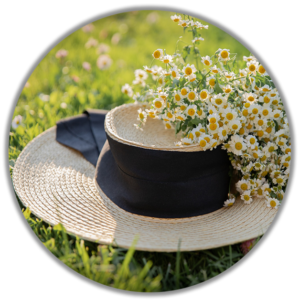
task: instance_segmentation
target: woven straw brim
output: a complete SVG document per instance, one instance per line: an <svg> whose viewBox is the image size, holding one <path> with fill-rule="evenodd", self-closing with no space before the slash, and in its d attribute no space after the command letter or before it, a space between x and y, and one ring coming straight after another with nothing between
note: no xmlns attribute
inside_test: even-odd
<svg viewBox="0 0 300 300"><path fill-rule="evenodd" d="M134 125L140 123L137 119L138 115L138 109L145 108L145 105L139 104L124 104L113 109L107 113L105 123L105 130L111 138L122 143L143 148L150 149L170 151L190 152L203 151L203 150L199 145L175 146L175 145L181 138L180 134L175 134L175 128L166 129L162 120L149 118L148 116L145 126L142 126L142 131L136 129Z"/></svg>
<svg viewBox="0 0 300 300"><path fill-rule="evenodd" d="M150 251L172 252L177 251L179 239L181 242L181 251L189 251L213 248L236 243L260 236L265 233L276 214L276 210L267 208L264 200L255 199L251 205L245 205L238 199L233 207L220 209L212 213L196 217L180 219L163 219L146 217L129 213L120 208L107 198L100 188L96 186L94 179L95 167L91 164L78 152L55 142L56 127L53 127L40 135L28 144L18 158L13 171L13 182L15 190L23 204L31 210L33 214L52 225L60 223L66 228L67 232L87 240L108 244L112 244L129 249L135 237L139 238L135 249Z"/></svg>

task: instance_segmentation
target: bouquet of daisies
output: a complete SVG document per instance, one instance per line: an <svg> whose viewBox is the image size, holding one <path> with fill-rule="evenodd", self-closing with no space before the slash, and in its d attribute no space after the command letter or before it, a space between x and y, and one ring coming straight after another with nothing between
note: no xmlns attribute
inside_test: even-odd
<svg viewBox="0 0 300 300"><path fill-rule="evenodd" d="M175 53L171 56L162 49L158 49L153 52L153 61L157 60L163 62L163 67L155 65L136 70L133 84L140 86L140 93L134 94L131 86L126 84L122 87L122 91L135 100L147 104L144 109L138 109L138 123L135 128L142 130L148 117L162 120L167 130L173 128L180 137L177 147L183 147L195 144L199 145L203 151L212 150L220 145L223 149L227 150L232 167L231 176L238 176L235 193L229 191L229 196L223 205L228 207L233 205L237 196L241 197L245 204L249 204L256 198L265 198L268 207L277 208L282 201L288 180L290 168L291 154L291 145L288 122L282 101L276 88L267 72L254 56L243 57L243 68L237 68L237 55L232 55L229 49L219 49L211 56L201 56L197 45L204 40L200 33L202 29L208 29L208 25L204 25L189 16L174 15L170 18L180 26L192 33L191 44L184 47L181 51L176 48ZM197 64L186 64L187 59L192 54ZM152 77L152 85L146 83L149 73Z"/></svg>

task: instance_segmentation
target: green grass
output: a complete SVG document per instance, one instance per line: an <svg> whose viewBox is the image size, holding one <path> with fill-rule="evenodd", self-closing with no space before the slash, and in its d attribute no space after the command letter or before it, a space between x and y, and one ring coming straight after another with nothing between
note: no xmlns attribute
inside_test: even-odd
<svg viewBox="0 0 300 300"><path fill-rule="evenodd" d="M28 142L46 129L55 125L58 120L81 113L87 108L99 108L110 109L131 100L121 92L121 86L127 83L132 84L134 70L151 64L153 51L158 48L166 49L167 53L173 54L179 36L183 36L182 40L190 42L191 38L187 32L183 35L183 29L170 21L170 12L157 12L143 11L141 12L123 13L94 22L95 29L89 33L78 30L63 40L48 53L33 72L28 80L30 87L24 88L19 98L14 114L23 116L22 125L15 130L11 128L9 147L9 159L11 171L19 154ZM59 224L53 228L36 218L19 203L31 228L48 249L59 259L75 271L97 282L117 288L127 290L149 292L174 290L194 285L207 280L221 273L241 259L243 255L238 245L231 246L205 251L165 253L134 251L134 243L130 250L112 247L81 240L65 233L64 229ZM203 30L204 41L199 47L202 56L211 55L219 48L228 48L233 53L238 53L238 60L244 55L249 55L249 51L238 42L218 28L210 25L209 30ZM98 55L95 48L86 49L84 45L90 37L110 46L109 54L114 62L108 70L97 69L96 63ZM54 54L60 49L66 49L69 55L64 59L58 60ZM121 38L118 44L111 44L111 37L118 32ZM83 61L91 63L91 72L86 71L82 68ZM45 102L40 99L40 94L49 95L49 101ZM150 23L150 12L153 19L156 18L156 22ZM78 83L73 80L74 76L79 78ZM185 45L180 43L180 48Z"/></svg>

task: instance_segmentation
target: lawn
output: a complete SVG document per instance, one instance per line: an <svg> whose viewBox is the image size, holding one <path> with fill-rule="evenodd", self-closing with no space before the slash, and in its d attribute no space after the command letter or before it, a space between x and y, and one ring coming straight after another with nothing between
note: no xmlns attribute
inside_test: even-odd
<svg viewBox="0 0 300 300"><path fill-rule="evenodd" d="M119 14L99 20L88 26L76 31L60 42L45 56L31 75L19 98L14 114L23 116L21 125L16 128L11 128L9 147L9 159L11 171L18 156L27 143L43 131L55 125L58 120L81 113L87 108L111 109L115 106L134 101L120 91L125 82L131 84L134 79L134 71L152 63L152 53L156 48L166 49L167 53L173 54L179 37L191 44L191 35L170 20L171 12L142 11ZM239 244L206 251L162 253L134 251L134 246L129 250L88 242L66 234L63 228L59 225L52 227L37 218L18 201L26 218L33 231L43 243L55 256L80 274L100 283L122 289L149 292L174 290L194 285L207 280L221 273L240 260L243 256ZM243 55L250 55L249 51L225 32L209 24L209 30L203 30L204 42L201 42L199 48L201 55L211 55L219 48L228 48L233 53L238 53L237 58L242 59ZM107 68L102 68L97 61L100 55L108 55L113 63ZM66 57L58 57L61 49L67 50ZM185 46L183 41L177 47ZM208 23L202 20L203 25Z"/></svg>

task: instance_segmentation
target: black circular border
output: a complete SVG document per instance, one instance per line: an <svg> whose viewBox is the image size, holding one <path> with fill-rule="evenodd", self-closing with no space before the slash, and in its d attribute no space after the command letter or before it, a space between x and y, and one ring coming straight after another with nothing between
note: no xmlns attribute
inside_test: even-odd
<svg viewBox="0 0 300 300"><path fill-rule="evenodd" d="M176 298L194 294L221 283L241 270L253 260L265 247L270 241L274 234L283 231L278 229L288 209L296 183L299 154L299 148L296 119L294 114L292 105L287 92L281 79L271 63L264 54L253 42L234 27L214 16L203 11L199 11L194 8L178 5L166 3L138 3L132 4L120 5L104 9L81 18L63 29L46 43L37 53L27 66L18 80L9 101L5 116L5 122L2 132L2 144L8 145L8 134L13 113L16 103L23 87L27 79L37 65L49 51L59 42L74 31L87 24L103 17L122 12L141 9L167 8L171 7L173 12L176 10L207 21L221 28L243 43L259 61L263 63L279 91L288 115L292 139L293 155L290 179L286 192L283 203L269 229L252 251L237 264L222 274L202 284L182 290L172 292L164 293L164 298ZM5 158L2 154L2 171L6 189L11 207L20 226L25 232L26 236L35 247L42 255L47 260L60 271L67 276L71 278L76 282L97 291L123 298L131 299L140 297L139 293L126 292L106 287L91 281L76 273L55 258L41 243L31 230L24 218L16 202L12 185L7 167L7 153ZM230 20L231 15L227 15L227 20ZM39 261L44 265L44 259ZM65 275L61 279L66 280ZM147 297L152 295L142 295ZM272 248L272 244L268 248Z"/></svg>

